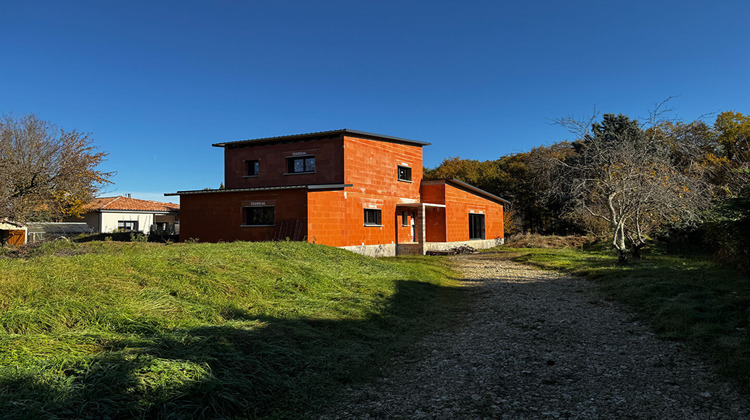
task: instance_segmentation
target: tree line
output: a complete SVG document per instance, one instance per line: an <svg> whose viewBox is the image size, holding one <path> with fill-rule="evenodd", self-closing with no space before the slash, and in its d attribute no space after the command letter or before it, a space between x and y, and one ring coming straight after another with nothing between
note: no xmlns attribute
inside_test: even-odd
<svg viewBox="0 0 750 420"><path fill-rule="evenodd" d="M606 237L622 261L640 257L641 249L653 238L672 239L689 236L691 241L704 245L718 246L723 252L739 261L738 256L748 256L746 242L750 240L747 230L750 196L750 115L729 111L718 114L712 124L699 120L688 122L663 119L662 104L641 121L622 115L596 113L586 120L564 117L554 121L571 132L573 139L534 148L527 152L507 155L494 160L479 161L453 157L445 159L439 166L425 170L425 177L460 179L511 201L506 220L506 235L521 232L548 234L591 234Z"/></svg>

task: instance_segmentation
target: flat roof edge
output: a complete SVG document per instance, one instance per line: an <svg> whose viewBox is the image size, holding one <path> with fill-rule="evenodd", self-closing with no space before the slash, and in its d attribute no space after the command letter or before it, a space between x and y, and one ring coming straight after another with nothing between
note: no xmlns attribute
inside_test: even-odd
<svg viewBox="0 0 750 420"><path fill-rule="evenodd" d="M408 144L419 146L428 146L432 143L398 137L368 132L349 129L334 130L299 134L251 139L234 141L213 143L212 147L218 147L247 146L257 144L265 144L278 142L311 139L319 137L346 135L359 136L379 140L398 142Z"/></svg>

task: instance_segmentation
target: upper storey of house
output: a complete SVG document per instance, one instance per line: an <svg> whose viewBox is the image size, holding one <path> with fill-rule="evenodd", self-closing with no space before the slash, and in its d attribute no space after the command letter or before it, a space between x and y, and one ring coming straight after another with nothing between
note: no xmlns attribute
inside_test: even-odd
<svg viewBox="0 0 750 420"><path fill-rule="evenodd" d="M212 146L225 148L225 185L227 189L306 185L349 184L365 193L393 193L410 196L419 193L419 185L422 178L422 147L430 143L353 130L344 129L331 131L219 143Z"/></svg>

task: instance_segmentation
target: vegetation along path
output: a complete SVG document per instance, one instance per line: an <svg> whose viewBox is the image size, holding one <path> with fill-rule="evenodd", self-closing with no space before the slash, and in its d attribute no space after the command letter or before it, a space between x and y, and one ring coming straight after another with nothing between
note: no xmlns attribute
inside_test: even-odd
<svg viewBox="0 0 750 420"><path fill-rule="evenodd" d="M465 284L477 297L475 304L464 313L459 324L428 336L397 359L384 376L374 382L350 387L324 418L681 418L750 418L750 402L681 344L660 339L636 321L632 314L603 299L590 281L538 269L480 254L453 258L466 277Z"/></svg>

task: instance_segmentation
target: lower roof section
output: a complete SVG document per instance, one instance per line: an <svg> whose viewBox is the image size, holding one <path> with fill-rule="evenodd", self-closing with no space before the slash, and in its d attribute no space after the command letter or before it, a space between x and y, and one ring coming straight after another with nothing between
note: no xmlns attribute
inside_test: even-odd
<svg viewBox="0 0 750 420"><path fill-rule="evenodd" d="M281 190L301 189L310 190L333 190L342 189L353 186L353 184L316 184L314 185L279 186L271 187L259 187L249 188L227 189L210 189L194 190L178 191L174 193L164 193L165 196L189 195L196 194L225 193L232 192L247 192L258 191Z"/></svg>
<svg viewBox="0 0 750 420"><path fill-rule="evenodd" d="M422 179L422 185L435 185L446 184L466 190L495 202L499 202L503 204L509 205L511 203L509 201L499 197L486 191L472 185L456 179Z"/></svg>

